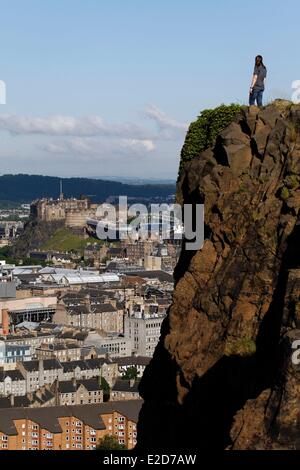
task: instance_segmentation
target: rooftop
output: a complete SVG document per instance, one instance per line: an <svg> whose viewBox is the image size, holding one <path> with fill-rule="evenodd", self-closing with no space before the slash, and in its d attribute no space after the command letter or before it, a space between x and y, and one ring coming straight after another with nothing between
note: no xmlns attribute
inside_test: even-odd
<svg viewBox="0 0 300 470"><path fill-rule="evenodd" d="M142 400L125 400L119 401L84 405L43 407L39 408L8 408L0 409L0 431L6 435L17 435L18 433L14 421L19 420L28 419L39 425L40 427L49 431L55 434L61 433L62 431L58 418L67 417L74 417L93 428L93 429L102 430L106 429L105 425L100 415L110 414L115 411L121 414L134 422L137 422L139 414L142 404Z"/></svg>

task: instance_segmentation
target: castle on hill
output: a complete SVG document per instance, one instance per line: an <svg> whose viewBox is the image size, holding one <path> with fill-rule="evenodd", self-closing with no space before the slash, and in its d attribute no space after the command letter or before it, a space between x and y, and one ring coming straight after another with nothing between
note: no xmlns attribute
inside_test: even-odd
<svg viewBox="0 0 300 470"><path fill-rule="evenodd" d="M33 201L30 206L30 212L31 216L39 221L51 222L56 221L64 221L66 227L84 228L87 219L95 217L96 211L98 204L92 203L88 197L84 197L79 199L73 198L65 198L63 193L62 180L60 183L60 193L58 199L48 198L44 198Z"/></svg>

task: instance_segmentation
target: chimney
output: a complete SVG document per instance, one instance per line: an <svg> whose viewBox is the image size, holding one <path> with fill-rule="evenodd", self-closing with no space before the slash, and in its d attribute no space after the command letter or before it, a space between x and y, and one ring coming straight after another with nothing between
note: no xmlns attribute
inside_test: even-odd
<svg viewBox="0 0 300 470"><path fill-rule="evenodd" d="M74 376L71 380L72 382L72 386L73 384L74 388L76 388L76 384L77 382L75 377Z"/></svg>
<svg viewBox="0 0 300 470"><path fill-rule="evenodd" d="M38 376L39 382L39 387L43 387L44 383L44 370L43 359L41 358L40 357L39 362Z"/></svg>
<svg viewBox="0 0 300 470"><path fill-rule="evenodd" d="M59 386L59 379L57 378L54 382L50 388L50 390L54 393L55 397L55 405L58 406L60 405L60 401Z"/></svg>
<svg viewBox="0 0 300 470"><path fill-rule="evenodd" d="M15 398L13 394L10 394L9 399L10 399L10 403L11 407L14 407L14 398Z"/></svg>
<svg viewBox="0 0 300 470"><path fill-rule="evenodd" d="M83 301L85 305L89 308L90 306L90 295L89 293L84 296L84 300Z"/></svg>
<svg viewBox="0 0 300 470"><path fill-rule="evenodd" d="M133 387L135 383L135 379L133 378L129 380L130 389L131 388Z"/></svg>
<svg viewBox="0 0 300 470"><path fill-rule="evenodd" d="M10 334L9 333L9 325L10 321L9 314L7 309L2 309L2 331L4 335Z"/></svg>

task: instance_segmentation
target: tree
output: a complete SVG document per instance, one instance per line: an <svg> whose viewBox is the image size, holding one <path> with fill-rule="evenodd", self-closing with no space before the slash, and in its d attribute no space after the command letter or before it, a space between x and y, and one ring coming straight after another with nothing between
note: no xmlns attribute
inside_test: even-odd
<svg viewBox="0 0 300 470"><path fill-rule="evenodd" d="M117 438L113 436L109 435L105 435L99 442L96 448L96 450L100 450L104 451L109 450L127 450L126 446L124 444L120 444Z"/></svg>
<svg viewBox="0 0 300 470"><path fill-rule="evenodd" d="M132 379L136 380L138 377L139 373L136 366L131 366L127 368L125 373L123 374L122 379L125 380L132 380Z"/></svg>
<svg viewBox="0 0 300 470"><path fill-rule="evenodd" d="M105 402L109 400L110 396L110 387L108 383L104 377L100 377L100 386L103 391L103 399Z"/></svg>

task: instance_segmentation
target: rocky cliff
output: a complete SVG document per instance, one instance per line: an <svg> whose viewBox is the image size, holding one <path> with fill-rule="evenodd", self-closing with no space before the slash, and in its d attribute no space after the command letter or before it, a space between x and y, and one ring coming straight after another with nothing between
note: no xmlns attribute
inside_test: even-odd
<svg viewBox="0 0 300 470"><path fill-rule="evenodd" d="M184 248L176 270L176 284L172 303L162 329L160 342L141 382L140 392L145 401L140 416L138 428L138 448L194 447L200 449L300 449L300 367L292 364L293 341L300 337L300 230L299 219L300 195L300 106L278 100L264 108L243 107L230 124L220 132L212 145L184 166L178 182L177 192L180 203L205 203L205 241L202 249L196 252L188 252Z"/></svg>

